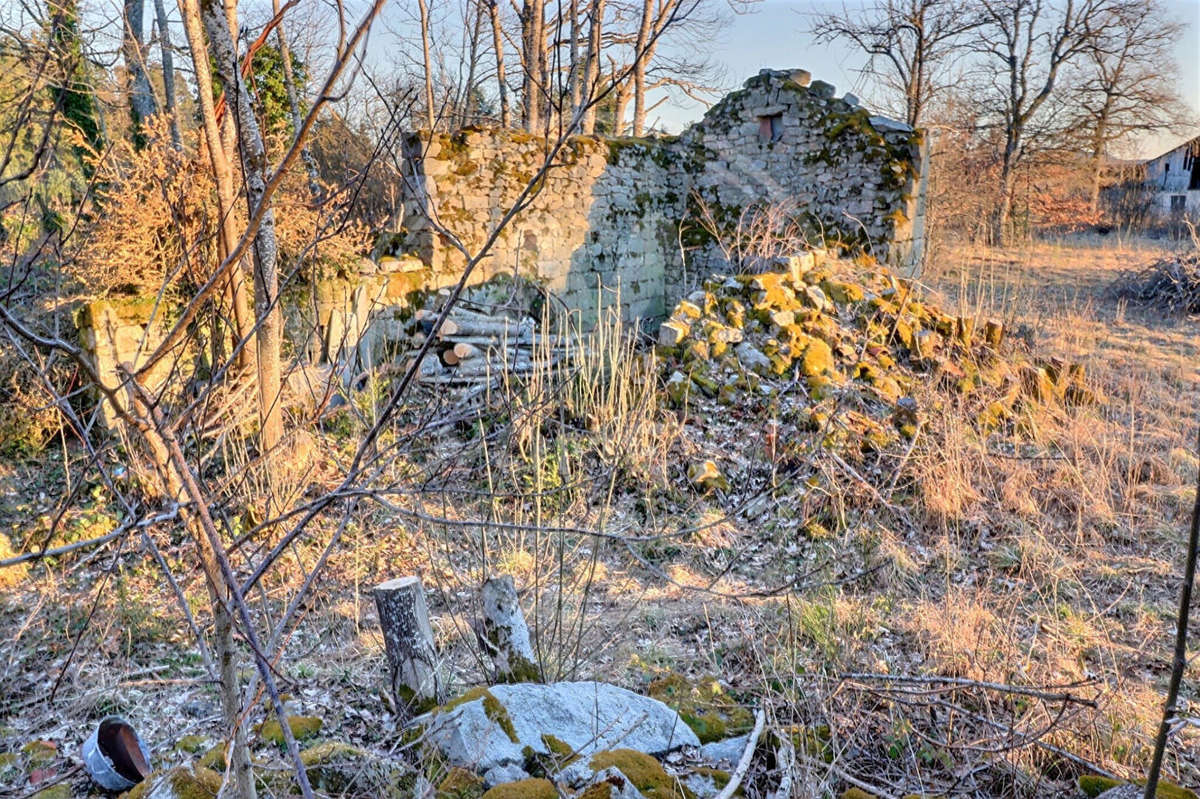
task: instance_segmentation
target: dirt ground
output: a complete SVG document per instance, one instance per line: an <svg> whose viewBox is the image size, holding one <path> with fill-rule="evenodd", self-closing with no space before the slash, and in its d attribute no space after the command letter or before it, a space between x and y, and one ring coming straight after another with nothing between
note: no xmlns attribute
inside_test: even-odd
<svg viewBox="0 0 1200 799"><path fill-rule="evenodd" d="M1094 768L1130 779L1144 773L1166 683L1186 529L1196 477L1196 408L1200 406L1200 322L1121 304L1107 290L1122 270L1138 269L1163 256L1161 244L1070 241L998 252L980 248L948 248L923 282L948 312L1004 321L1014 346L1083 365L1099 403L1082 409L1048 408L1010 438L972 435L953 411L928 421L934 446L914 445L870 489L850 481L836 498L851 521L825 538L805 534L792 489L771 490L771 469L745 466L768 489L737 502L690 498L656 504L629 495L576 518L580 526L679 531L650 541L619 542L550 529L543 533L457 527L379 511L351 526L309 602L278 669L297 711L324 719L323 738L345 740L385 755L403 746L401 732L382 695L384 666L370 586L399 574L420 573L429 589L437 632L461 688L484 679L470 624L481 564L513 574L522 591L549 676L609 679L638 690L662 675L715 676L740 703L767 706L776 724L828 730L826 745L802 761L797 795L838 795L854 782L876 787L881 795L1080 796L1074 780ZM72 760L95 718L116 711L135 721L162 764L191 759L177 744L191 734L216 743L220 708L172 596L135 537L0 575L0 751L16 752L35 739L57 744L41 786L61 780L86 793ZM16 546L47 536L65 494L78 497L54 541L91 538L113 527L115 514L100 486L64 467L65 454L52 448L35 461L0 464L0 528ZM1194 657L1183 690L1190 719L1173 740L1167 770L1181 785L1200 786L1200 673ZM729 457L751 462L765 434L756 419L729 418L681 433L697 451L728 449ZM205 624L200 577L177 533L161 532L161 542L201 625ZM296 571L266 585L254 603L272 618L321 549L316 542L296 549ZM27 762L0 763L0 795L23 796L34 790ZM468 518L480 508L464 499L459 507L424 508L433 517ZM897 683L888 676L950 676L955 684ZM991 683L1030 686L1032 695L987 689ZM1200 641L1200 618L1193 618L1192 653Z"/></svg>

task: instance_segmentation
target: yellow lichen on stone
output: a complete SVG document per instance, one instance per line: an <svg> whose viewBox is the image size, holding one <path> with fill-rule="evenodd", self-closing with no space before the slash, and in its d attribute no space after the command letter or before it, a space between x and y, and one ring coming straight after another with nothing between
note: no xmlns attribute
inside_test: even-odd
<svg viewBox="0 0 1200 799"><path fill-rule="evenodd" d="M553 784L548 780L540 778L532 778L495 786L484 793L481 799L559 799L559 795Z"/></svg>

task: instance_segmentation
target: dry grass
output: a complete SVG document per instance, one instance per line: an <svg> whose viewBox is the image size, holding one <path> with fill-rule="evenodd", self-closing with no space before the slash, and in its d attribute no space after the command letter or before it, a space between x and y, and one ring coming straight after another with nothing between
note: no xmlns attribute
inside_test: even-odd
<svg viewBox="0 0 1200 799"><path fill-rule="evenodd" d="M1073 796L1072 780L1084 767L1037 745L1005 746L1006 730L1035 731L1054 721L1048 742L1111 771L1137 777L1145 765L1163 688L1187 509L1197 461L1191 449L1200 383L1200 343L1193 321L1156 319L1105 299L1104 289L1118 272L1156 258L1152 245L1086 246L1055 244L1001 253L980 249L951 250L927 282L948 309L1003 319L1022 346L1086 364L1089 384L1105 401L1087 408L1046 407L1020 420L1018 436L978 436L965 408L946 403L909 454L885 465L883 489L867 487L836 463L822 465L821 496L782 483L751 511L690 492L683 474L687 459L735 441L754 451L763 420L753 418L685 419L665 410L653 388L654 369L613 326L602 326L570 378L547 372L502 391L469 422L432 437L391 466L393 479L429 478L423 494L394 500L405 512L372 509L355 520L308 604L280 668L299 707L324 717L330 734L382 751L396 745L400 735L381 707L382 649L367 588L396 574L420 572L430 587L439 635L460 686L484 677L471 630L474 588L486 573L514 574L551 674L605 677L635 687L666 671L718 675L738 699L768 704L776 725L829 726L830 743L801 756L798 795L829 795L845 789L847 774L891 791L968 796ZM0 682L12 688L3 711L19 740L54 735L72 746L85 730L75 722L118 706L146 727L168 761L171 741L188 732L216 730L214 693L200 678L181 625L160 623L170 598L149 564L109 551L37 567L19 587L4 592L0 626L8 645L0 664ZM1057 721L1053 704L976 691L948 694L946 706L907 704L873 684L838 678L844 671L942 675L1025 685L1059 685L1083 681L1097 708L1075 708ZM4 513L17 543L54 511L52 501L29 499L30 485L60 491L62 476L13 467L5 475ZM345 451L385 393L378 389L356 398L355 411L315 432L316 472L336 475ZM276 612L320 553L316 543L302 543L254 602ZM1167 768L1183 784L1200 783L1200 740L1192 727L1177 737ZM102 578L121 589L99 593L98 620L68 666L66 656ZM572 527L662 536L626 546L571 532ZM814 507L833 521L828 537L807 536L803 523ZM57 704L45 703L45 681L67 670ZM196 573L180 568L197 609L203 595ZM186 552L161 532L159 542L179 567ZM402 438L414 418L406 416L389 435ZM774 479L771 464L752 464L766 479ZM1184 687L1190 702L1197 702L1194 676ZM483 528L457 524L471 518L493 521Z"/></svg>

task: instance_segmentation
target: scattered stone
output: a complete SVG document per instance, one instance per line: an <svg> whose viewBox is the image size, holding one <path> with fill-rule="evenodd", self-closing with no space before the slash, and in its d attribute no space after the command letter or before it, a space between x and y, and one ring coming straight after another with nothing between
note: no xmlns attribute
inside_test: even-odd
<svg viewBox="0 0 1200 799"><path fill-rule="evenodd" d="M729 491L729 483L713 460L708 459L701 462L693 463L688 470L688 477L690 482L699 489L706 491L715 490Z"/></svg>
<svg viewBox="0 0 1200 799"><path fill-rule="evenodd" d="M749 740L749 733L733 737L717 740L702 745L699 750L699 756L705 762L717 765L736 766Z"/></svg>
<svg viewBox="0 0 1200 799"><path fill-rule="evenodd" d="M551 755L547 740L554 739L582 756L621 745L656 755L685 746L699 746L699 741L675 711L660 702L609 684L594 682L563 682L544 685L534 684L498 685L486 690L477 689L414 721L424 726L427 739L438 747L451 765L468 766L484 772L503 764L523 764L528 754Z"/></svg>
<svg viewBox="0 0 1200 799"><path fill-rule="evenodd" d="M810 92L822 99L832 99L836 93L836 86L821 80L817 80L812 82L809 87Z"/></svg>
<svg viewBox="0 0 1200 799"><path fill-rule="evenodd" d="M502 784L524 780L531 776L522 768L515 764L507 764L493 767L483 774L483 781L486 787L489 788Z"/></svg>
<svg viewBox="0 0 1200 799"><path fill-rule="evenodd" d="M312 716L289 716L287 720L293 736L298 741L313 737L321 730L323 723L320 718ZM281 747L285 745L285 739L280 725L277 719L270 719L260 724L256 729L259 735L264 741Z"/></svg>
<svg viewBox="0 0 1200 799"><path fill-rule="evenodd" d="M216 772L202 767L190 766L181 766L154 773L123 795L122 799L216 799L222 784L222 776Z"/></svg>
<svg viewBox="0 0 1200 799"><path fill-rule="evenodd" d="M594 773L591 784L580 793L578 799L649 799L636 788L631 779L618 769L610 767Z"/></svg>
<svg viewBox="0 0 1200 799"><path fill-rule="evenodd" d="M481 799L559 799L559 795L552 782L543 778L528 779L496 786L486 791Z"/></svg>
<svg viewBox="0 0 1200 799"><path fill-rule="evenodd" d="M682 785L673 777L667 773L656 759L642 752L630 749L618 749L614 750L598 752L591 757L589 765L599 774L607 769L614 769L629 780L646 799L686 799L687 794Z"/></svg>

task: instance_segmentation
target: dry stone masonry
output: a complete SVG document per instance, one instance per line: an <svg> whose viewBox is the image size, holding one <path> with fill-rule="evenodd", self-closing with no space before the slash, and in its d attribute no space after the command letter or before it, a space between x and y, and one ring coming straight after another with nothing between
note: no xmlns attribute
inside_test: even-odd
<svg viewBox="0 0 1200 799"><path fill-rule="evenodd" d="M389 246L395 262L433 288L457 281L466 260L461 248L474 253L530 182L536 189L529 204L502 233L473 278L476 282L514 272L539 280L569 306L591 316L599 304L619 303L627 319L659 318L710 273L745 266L730 263L726 243L758 213L784 214L814 241L854 244L907 273L916 270L922 252L925 149L920 134L903 124L868 114L851 94L837 100L832 85L809 81L808 72L763 70L679 136L638 139L570 138L544 176L537 175L546 153L542 138L510 130L469 128L452 134L420 132L408 135L404 145L406 184L403 224Z"/></svg>

